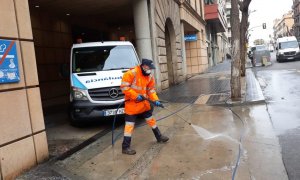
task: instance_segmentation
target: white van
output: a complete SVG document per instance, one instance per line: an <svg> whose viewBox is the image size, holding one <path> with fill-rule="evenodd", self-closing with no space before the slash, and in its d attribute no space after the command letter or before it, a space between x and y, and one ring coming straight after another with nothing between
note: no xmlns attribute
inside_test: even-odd
<svg viewBox="0 0 300 180"><path fill-rule="evenodd" d="M128 69L140 64L138 57L133 45L129 42L109 41L111 42L99 42L74 44L71 51L70 74L71 83L70 102L70 115L72 124L77 124L78 122L88 120L94 118L98 118L110 116L117 114L124 114L124 105L116 112L117 108L124 102L124 95L120 88L122 76Z"/></svg>
<svg viewBox="0 0 300 180"><path fill-rule="evenodd" d="M280 62L290 60L294 60L300 57L300 53L299 46L298 42L295 36L289 36L291 37L286 37L278 38L276 44L276 48L277 52L276 53L276 58L278 62Z"/></svg>

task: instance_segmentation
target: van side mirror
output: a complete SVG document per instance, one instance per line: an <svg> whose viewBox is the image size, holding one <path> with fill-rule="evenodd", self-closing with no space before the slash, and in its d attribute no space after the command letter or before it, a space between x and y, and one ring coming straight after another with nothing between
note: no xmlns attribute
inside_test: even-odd
<svg viewBox="0 0 300 180"><path fill-rule="evenodd" d="M276 50L278 50L278 47L276 47Z"/></svg>

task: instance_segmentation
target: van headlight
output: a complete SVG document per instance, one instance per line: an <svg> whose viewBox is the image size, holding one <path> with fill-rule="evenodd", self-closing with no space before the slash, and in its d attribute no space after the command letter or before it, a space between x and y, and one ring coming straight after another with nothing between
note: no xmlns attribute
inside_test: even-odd
<svg viewBox="0 0 300 180"><path fill-rule="evenodd" d="M88 100L86 93L86 92L85 90L73 87L72 88L72 93L74 100Z"/></svg>

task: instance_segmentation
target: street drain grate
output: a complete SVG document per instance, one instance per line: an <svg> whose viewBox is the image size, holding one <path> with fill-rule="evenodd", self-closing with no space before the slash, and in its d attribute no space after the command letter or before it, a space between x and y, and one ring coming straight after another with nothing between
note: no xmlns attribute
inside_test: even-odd
<svg viewBox="0 0 300 180"><path fill-rule="evenodd" d="M229 98L229 94L209 94L207 95L201 95L195 102L195 104L207 104L209 105L222 104Z"/></svg>
<svg viewBox="0 0 300 180"><path fill-rule="evenodd" d="M217 94L213 95L210 95L210 96L207 102L205 103L210 105L219 104L224 104L227 99L229 98L229 94Z"/></svg>

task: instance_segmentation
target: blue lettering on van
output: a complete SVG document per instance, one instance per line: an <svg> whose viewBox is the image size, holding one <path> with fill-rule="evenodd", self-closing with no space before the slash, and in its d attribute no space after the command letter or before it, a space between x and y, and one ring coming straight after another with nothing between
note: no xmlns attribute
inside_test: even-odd
<svg viewBox="0 0 300 180"><path fill-rule="evenodd" d="M113 80L122 79L122 76L118 76L120 77L105 77L100 79L96 79L86 80L86 82L87 84L93 82L98 82L102 81Z"/></svg>

